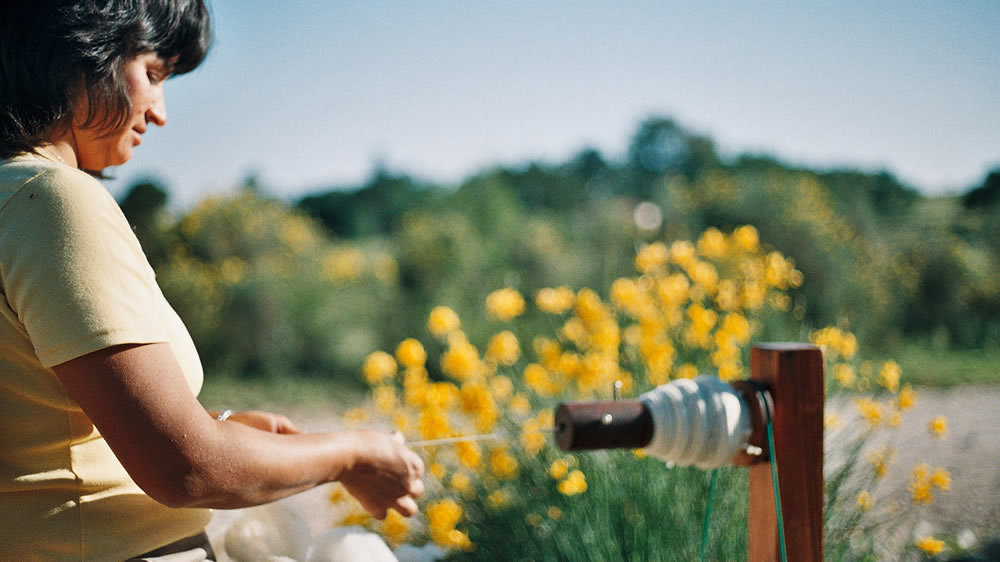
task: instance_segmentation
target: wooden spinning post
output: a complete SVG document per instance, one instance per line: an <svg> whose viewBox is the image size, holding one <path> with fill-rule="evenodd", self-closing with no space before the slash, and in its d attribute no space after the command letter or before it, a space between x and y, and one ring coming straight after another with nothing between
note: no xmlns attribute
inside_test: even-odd
<svg viewBox="0 0 1000 562"><path fill-rule="evenodd" d="M569 451L593 449L660 447L661 458L665 450L702 467L730 464L743 465L749 468L748 561L759 562L781 561L781 535L782 531L788 561L821 562L823 555L823 426L824 386L822 353L817 346L794 343L756 345L751 351L751 378L728 385L706 377L671 388L665 385L635 400L565 403L556 408L555 437L560 448ZM781 509L781 530L776 505L767 432L767 418L770 416ZM692 456L701 446L707 453ZM671 419L677 427L662 427ZM683 422L692 423L696 428L685 428ZM739 440L739 447L731 446L734 438Z"/></svg>

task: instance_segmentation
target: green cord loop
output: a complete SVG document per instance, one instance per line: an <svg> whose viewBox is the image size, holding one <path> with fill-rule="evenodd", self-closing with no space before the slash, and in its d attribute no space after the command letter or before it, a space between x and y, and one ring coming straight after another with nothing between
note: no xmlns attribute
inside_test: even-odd
<svg viewBox="0 0 1000 562"><path fill-rule="evenodd" d="M782 512L781 508L780 493L772 421L768 400L762 389L758 388L758 392L765 409L767 439L768 443L770 469L772 477L772 485L774 493L781 561L787 562L787 555ZM706 558L713 501L719 468L712 470L702 532L700 552L700 561L705 562Z"/></svg>
<svg viewBox="0 0 1000 562"><path fill-rule="evenodd" d="M774 491L779 543L782 562L787 562L787 556L782 513L781 506L778 472L776 461L772 420L767 399L762 390L758 390L764 405L767 420L766 425L772 480L772 486Z"/></svg>

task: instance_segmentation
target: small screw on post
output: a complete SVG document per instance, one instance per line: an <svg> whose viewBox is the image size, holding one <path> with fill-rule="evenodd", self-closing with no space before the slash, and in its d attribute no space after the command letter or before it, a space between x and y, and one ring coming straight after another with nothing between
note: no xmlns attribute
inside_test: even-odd
<svg viewBox="0 0 1000 562"><path fill-rule="evenodd" d="M613 400L618 401L621 396L621 391L624 383L620 380L616 380L613 385Z"/></svg>

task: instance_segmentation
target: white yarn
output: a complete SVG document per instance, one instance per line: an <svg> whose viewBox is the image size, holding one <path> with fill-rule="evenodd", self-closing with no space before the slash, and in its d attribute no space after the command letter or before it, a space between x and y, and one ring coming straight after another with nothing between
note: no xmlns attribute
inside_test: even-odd
<svg viewBox="0 0 1000 562"><path fill-rule="evenodd" d="M639 397L650 413L653 421L653 438L644 450L651 456L681 465L692 465L702 468L713 468L726 464L745 447L752 430L749 409L740 394L728 384L713 376L701 376L695 379L679 379L651 390Z"/></svg>

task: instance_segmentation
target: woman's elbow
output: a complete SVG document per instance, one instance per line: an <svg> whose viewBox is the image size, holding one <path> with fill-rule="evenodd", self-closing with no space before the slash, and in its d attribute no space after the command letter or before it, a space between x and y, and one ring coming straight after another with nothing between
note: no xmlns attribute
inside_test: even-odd
<svg viewBox="0 0 1000 562"><path fill-rule="evenodd" d="M210 471L185 463L167 467L163 467L150 473L133 475L133 479L140 488L152 499L168 507L175 508L198 507L212 507L212 504L218 501L218 496L223 490Z"/></svg>

